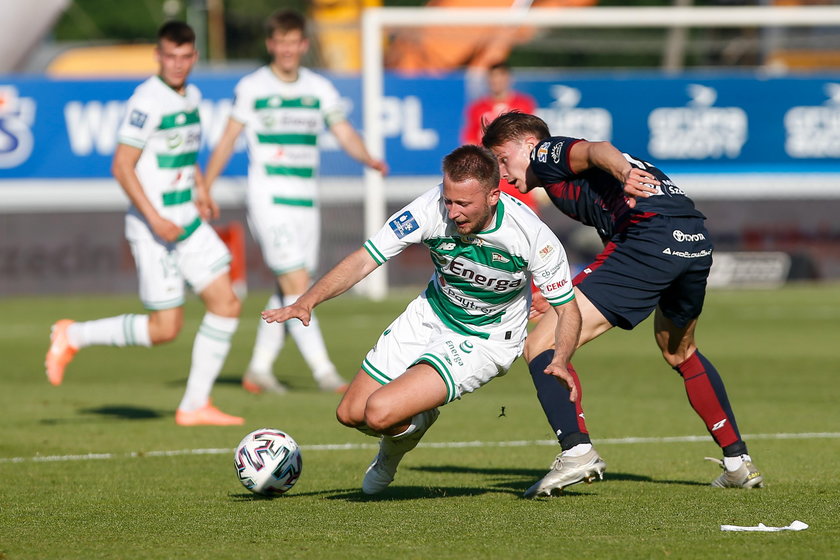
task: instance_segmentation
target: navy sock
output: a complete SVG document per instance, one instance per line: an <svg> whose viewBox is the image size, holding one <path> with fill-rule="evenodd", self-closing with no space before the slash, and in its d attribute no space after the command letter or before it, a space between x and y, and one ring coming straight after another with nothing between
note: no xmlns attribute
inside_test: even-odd
<svg viewBox="0 0 840 560"><path fill-rule="evenodd" d="M530 361L528 365L537 394L547 419L553 431L557 436L562 448L565 450L581 443L591 443L583 418L579 398L577 404L569 401L570 392L561 381L553 376L543 373L554 357L554 350L546 350ZM577 377L570 364L569 371ZM580 385L576 378L578 390L580 395Z"/></svg>

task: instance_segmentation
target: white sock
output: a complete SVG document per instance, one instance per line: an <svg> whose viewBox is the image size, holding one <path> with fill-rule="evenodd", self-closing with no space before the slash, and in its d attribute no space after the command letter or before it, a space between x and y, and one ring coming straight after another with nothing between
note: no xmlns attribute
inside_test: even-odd
<svg viewBox="0 0 840 560"><path fill-rule="evenodd" d="M220 372L231 346L231 339L238 325L238 318L223 317L207 312L204 317L196 335L193 347L191 367L185 393L179 406L179 410L192 411L202 407L208 402L213 385Z"/></svg>
<svg viewBox="0 0 840 560"><path fill-rule="evenodd" d="M73 347L80 348L95 345L101 345L122 347L129 346L138 346L151 347L151 341L149 331L149 315L125 314L118 316L89 321L72 323L67 330L68 340Z"/></svg>
<svg viewBox="0 0 840 560"><path fill-rule="evenodd" d="M563 451L563 455L569 457L576 457L584 455L592 449L592 445L589 443L583 443L574 446L567 450Z"/></svg>
<svg viewBox="0 0 840 560"><path fill-rule="evenodd" d="M744 454L739 456L733 457L724 457L723 459L726 470L731 472L736 470L746 461L752 461L749 455Z"/></svg>
<svg viewBox="0 0 840 560"><path fill-rule="evenodd" d="M294 320L288 322L287 327L300 352L313 374L313 377L317 380L336 373L336 368L329 358L317 318L313 311L309 326L304 326L300 321ZM285 306L292 305L301 295L290 295L283 298Z"/></svg>
<svg viewBox="0 0 840 560"><path fill-rule="evenodd" d="M283 347L285 338L285 325L280 323L270 323L260 320L258 326L256 339L248 369L259 376L268 376L272 374L273 365ZM278 308L283 305L279 296L275 294L269 298L266 309Z"/></svg>
<svg viewBox="0 0 840 560"><path fill-rule="evenodd" d="M408 436L418 431L427 429L429 425L429 418L431 411L424 411L413 416L410 423L406 429L398 434L387 436L393 439L400 439Z"/></svg>

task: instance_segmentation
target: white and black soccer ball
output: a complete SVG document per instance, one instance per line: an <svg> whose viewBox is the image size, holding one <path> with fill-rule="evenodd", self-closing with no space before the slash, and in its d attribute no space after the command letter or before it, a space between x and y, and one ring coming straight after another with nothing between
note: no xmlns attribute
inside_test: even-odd
<svg viewBox="0 0 840 560"><path fill-rule="evenodd" d="M234 465L240 481L245 487L255 493L268 496L275 496L285 493L293 487L302 472L302 458L298 444L290 435L280 430L269 428L261 428L246 435L236 448L234 456Z"/></svg>

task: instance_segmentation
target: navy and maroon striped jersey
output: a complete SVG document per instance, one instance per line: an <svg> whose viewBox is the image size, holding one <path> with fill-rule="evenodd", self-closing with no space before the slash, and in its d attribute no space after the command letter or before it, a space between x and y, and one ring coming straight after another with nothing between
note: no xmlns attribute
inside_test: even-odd
<svg viewBox="0 0 840 560"><path fill-rule="evenodd" d="M695 207L691 199L659 169L648 163L626 154L624 156L632 166L646 170L660 181L659 193L644 199L639 198L634 209L628 206L622 183L606 171L593 167L580 173L574 173L569 166L569 151L580 139L558 136L540 142L531 155L531 169L543 185L549 197L557 208L570 217L586 225L595 227L602 239L608 239L631 220L636 221L655 214L670 216L706 218Z"/></svg>

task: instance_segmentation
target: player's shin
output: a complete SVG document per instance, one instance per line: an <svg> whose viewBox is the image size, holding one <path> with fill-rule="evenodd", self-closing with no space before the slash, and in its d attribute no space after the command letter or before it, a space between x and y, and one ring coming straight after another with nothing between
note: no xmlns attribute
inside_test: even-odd
<svg viewBox="0 0 840 560"><path fill-rule="evenodd" d="M723 381L715 368L699 351L695 351L689 358L674 368L683 378L687 395L691 405L704 422L709 432L718 445L723 449L725 456L735 456L747 453L746 446L741 437L727 395Z"/></svg>
<svg viewBox="0 0 840 560"><path fill-rule="evenodd" d="M285 326L277 323L270 323L260 320L258 326L256 339L248 371L260 376L266 377L271 375L273 364L283 347L285 335ZM279 295L272 295L268 301L266 309L272 309L281 307L282 303Z"/></svg>
<svg viewBox="0 0 840 560"><path fill-rule="evenodd" d="M570 392L563 383L553 376L545 373L546 368L553 358L554 352L550 350L545 350L529 362L529 368L538 398L548 421L564 451L577 445L591 443L585 423L581 400L581 387L576 373L570 363L568 369L574 378L578 391L579 399L574 403L569 400Z"/></svg>
<svg viewBox="0 0 840 560"><path fill-rule="evenodd" d="M206 312L195 338L192 355L192 361L186 391L178 409L188 411L195 410L203 406L208 402L213 385L221 370L230 349L232 338L238 325L238 319L234 317L224 317Z"/></svg>

